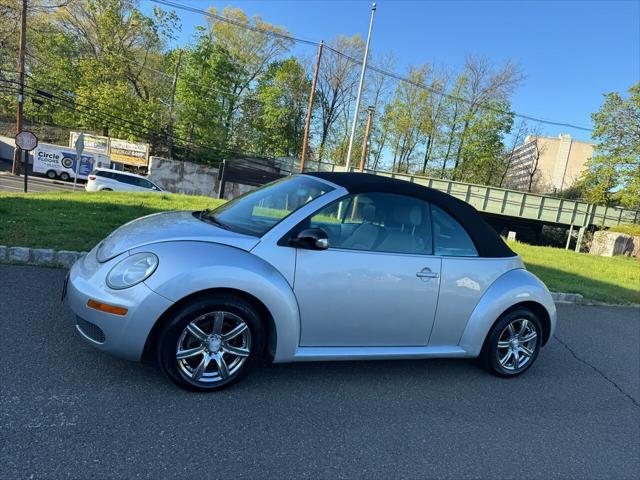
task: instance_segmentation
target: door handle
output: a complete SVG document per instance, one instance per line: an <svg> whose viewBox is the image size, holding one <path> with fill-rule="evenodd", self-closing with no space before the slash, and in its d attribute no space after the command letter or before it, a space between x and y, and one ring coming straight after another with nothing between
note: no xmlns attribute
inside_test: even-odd
<svg viewBox="0 0 640 480"><path fill-rule="evenodd" d="M439 276L440 275L436 272L432 272L429 268L425 268L415 274L419 278L438 278Z"/></svg>

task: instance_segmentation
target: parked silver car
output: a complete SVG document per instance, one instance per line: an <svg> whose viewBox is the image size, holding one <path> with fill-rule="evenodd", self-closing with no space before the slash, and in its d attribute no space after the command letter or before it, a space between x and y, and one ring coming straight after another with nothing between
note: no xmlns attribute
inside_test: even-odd
<svg viewBox="0 0 640 480"><path fill-rule="evenodd" d="M542 282L525 269L521 261L470 205L446 194L411 183L359 173L318 173L288 177L239 197L212 211L160 213L135 220L117 229L72 267L63 295L75 315L76 329L88 343L117 356L137 361L155 356L165 374L179 386L193 390L218 390L241 379L264 353L274 362L449 357L478 357L489 371L508 378L529 369L556 327L556 310L550 294Z"/></svg>

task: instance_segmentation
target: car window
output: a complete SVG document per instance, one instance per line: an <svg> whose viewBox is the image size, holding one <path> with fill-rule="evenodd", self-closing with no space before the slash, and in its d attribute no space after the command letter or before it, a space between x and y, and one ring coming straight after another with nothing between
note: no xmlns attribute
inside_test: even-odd
<svg viewBox="0 0 640 480"><path fill-rule="evenodd" d="M143 188L150 189L152 188L152 186L151 182L141 178L137 178L138 186Z"/></svg>
<svg viewBox="0 0 640 480"><path fill-rule="evenodd" d="M137 186L137 179L138 178L127 175L121 174L114 174L116 180L126 184Z"/></svg>
<svg viewBox="0 0 640 480"><path fill-rule="evenodd" d="M396 194L378 193L367 193L344 197L321 209L308 220L308 227L321 228L327 232L330 248L334 248L410 254L433 254L430 213L428 203L416 198Z"/></svg>
<svg viewBox="0 0 640 480"><path fill-rule="evenodd" d="M262 236L282 220L301 207L334 189L330 186L311 177L301 175L283 178L235 198L203 216L203 220L209 220L230 230L254 236Z"/></svg>
<svg viewBox="0 0 640 480"><path fill-rule="evenodd" d="M466 231L460 223L440 208L431 204L431 210L433 222L434 249L436 255L451 256L477 256L478 254L474 244Z"/></svg>

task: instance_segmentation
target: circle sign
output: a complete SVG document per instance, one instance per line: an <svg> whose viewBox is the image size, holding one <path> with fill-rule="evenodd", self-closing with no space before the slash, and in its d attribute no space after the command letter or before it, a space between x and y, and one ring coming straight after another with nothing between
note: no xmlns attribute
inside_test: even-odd
<svg viewBox="0 0 640 480"><path fill-rule="evenodd" d="M72 168L73 164L73 159L69 157L63 157L63 159L61 161L62 166L66 168Z"/></svg>
<svg viewBox="0 0 640 480"><path fill-rule="evenodd" d="M38 140L36 136L32 132L28 131L22 131L16 135L15 140L16 145L21 149L26 151L30 151L34 149L38 144Z"/></svg>

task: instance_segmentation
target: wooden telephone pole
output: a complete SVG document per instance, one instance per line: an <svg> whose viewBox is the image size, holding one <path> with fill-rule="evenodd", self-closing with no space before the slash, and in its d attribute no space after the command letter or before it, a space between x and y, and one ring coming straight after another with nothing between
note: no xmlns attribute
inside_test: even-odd
<svg viewBox="0 0 640 480"><path fill-rule="evenodd" d="M365 163L367 152L367 148L369 141L370 130L374 111L374 107L370 106L368 108L368 117L365 129L362 147L361 158L359 168L360 172L364 172Z"/></svg>
<svg viewBox="0 0 640 480"><path fill-rule="evenodd" d="M321 41L318 48L316 63L311 88L307 112L306 115L302 149L300 165L300 173L304 172L304 166L306 158L311 117L316 86L320 65L321 58L323 47L323 41Z"/></svg>
<svg viewBox="0 0 640 480"><path fill-rule="evenodd" d="M18 65L18 77L19 87L16 120L16 134L21 133L23 126L23 113L24 93L25 57L26 35L27 7L27 0L22 0L21 22ZM21 149L16 145L13 158L12 173L15 175L19 175L21 171ZM27 161L25 163L25 170L28 166Z"/></svg>
<svg viewBox="0 0 640 480"><path fill-rule="evenodd" d="M183 53L181 48L178 53L178 56L174 71L171 88L171 95L168 114L169 118L169 123L167 127L167 133L169 144L169 158L173 159L173 152L174 146L173 133L174 115L173 115L175 99L176 89L179 71L181 63L182 53Z"/></svg>

